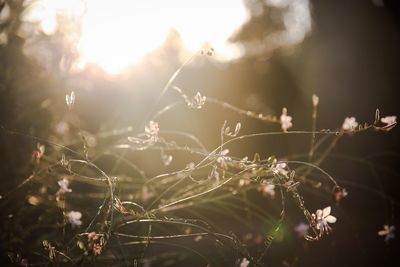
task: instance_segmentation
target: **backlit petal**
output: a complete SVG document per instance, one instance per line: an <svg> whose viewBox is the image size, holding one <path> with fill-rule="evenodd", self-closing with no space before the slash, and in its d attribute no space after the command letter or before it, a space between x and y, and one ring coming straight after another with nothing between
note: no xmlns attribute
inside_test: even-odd
<svg viewBox="0 0 400 267"><path fill-rule="evenodd" d="M329 215L325 218L325 222L326 221L329 223L335 223L337 219L335 219L337 218L331 215Z"/></svg>
<svg viewBox="0 0 400 267"><path fill-rule="evenodd" d="M380 230L378 233L378 235L383 236L387 234L388 234L388 232L384 230Z"/></svg>
<svg viewBox="0 0 400 267"><path fill-rule="evenodd" d="M331 207L329 206L323 209L323 216L324 218L330 214L331 212Z"/></svg>
<svg viewBox="0 0 400 267"><path fill-rule="evenodd" d="M320 209L319 208L316 212L317 219L321 219L322 217L323 211Z"/></svg>

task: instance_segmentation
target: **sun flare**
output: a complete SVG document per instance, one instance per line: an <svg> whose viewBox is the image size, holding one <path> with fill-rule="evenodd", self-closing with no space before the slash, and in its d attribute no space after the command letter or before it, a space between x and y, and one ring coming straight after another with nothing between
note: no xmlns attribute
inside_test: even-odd
<svg viewBox="0 0 400 267"><path fill-rule="evenodd" d="M222 0L218 1L206 0L199 1L161 0L131 1L117 0L113 1L97 0L41 0L41 5L32 9L29 15L31 20L39 21L42 31L47 34L53 34L57 28L57 16L65 16L76 19L79 23L79 37L76 44L80 55L79 64L82 68L88 63L94 63L110 73L118 73L128 66L140 62L143 57L160 47L165 41L169 33L173 30L179 33L182 42L183 48L189 52L194 52L198 50L206 43L212 46L217 52L219 59L231 59L240 56L240 51L238 47L228 42L228 38L233 35L250 16L242 0Z"/></svg>
<svg viewBox="0 0 400 267"><path fill-rule="evenodd" d="M215 58L222 61L237 59L244 55L259 55L271 52L279 48L290 48L299 43L311 32L311 14L309 0L266 0L262 1L226 0L213 1L209 0L195 0L191 1L171 0L150 0L142 1L134 0L130 1L118 0L111 1L101 0L25 0L26 10L21 17L23 22L19 33L23 38L28 39L40 32L50 36L60 32L65 38L67 46L71 46L69 50L73 56L65 61L61 60L60 68L64 70L83 70L87 64L95 64L109 73L116 74L120 73L129 66L140 63L142 59L167 43L168 38L171 33L177 33L179 40L179 59L183 55L193 54L203 48L211 46L215 51ZM275 14L274 20L279 21L284 27L271 32L264 32L254 38L233 43L229 41L231 37L241 33L252 17L261 16L266 8ZM25 52L37 58L40 62L47 61L42 55L48 53L45 48L36 48L28 47ZM39 28L31 27L38 24Z"/></svg>
<svg viewBox="0 0 400 267"><path fill-rule="evenodd" d="M181 1L177 0L167 1L162 0L128 1L118 0L111 3L109 1L87 0L87 11L83 19L82 28L82 37L78 46L84 62L93 62L110 72L118 72L130 64L139 62L147 54L161 46L171 30L175 30L180 34L185 48L192 52L199 49L206 42L218 50L220 57L232 58L238 52L226 41L247 18L247 12L241 0L232 0L214 1L210 0L196 1Z"/></svg>

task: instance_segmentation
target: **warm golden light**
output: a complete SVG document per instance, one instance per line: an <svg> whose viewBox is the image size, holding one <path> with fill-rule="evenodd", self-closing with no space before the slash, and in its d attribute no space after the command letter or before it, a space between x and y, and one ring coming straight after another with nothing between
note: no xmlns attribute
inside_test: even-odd
<svg viewBox="0 0 400 267"><path fill-rule="evenodd" d="M227 41L253 16L259 16L263 11L262 5L258 2L248 2L241 0L195 0L191 1L173 0L134 0L130 1L124 0L107 1L103 0L40 0L26 2L29 6L22 19L31 22L37 22L42 32L50 36L59 30L67 35L67 39L77 48L79 58L74 65L75 69L82 69L89 63L95 64L110 73L119 73L130 65L138 63L147 55L163 45L168 35L174 30L178 33L182 42L182 51L192 54L200 49L206 44L212 47L216 52L216 58L220 60L229 60L238 58L245 53L255 55L281 47L293 45L300 43L311 29L310 9L308 0L265 0L264 4L282 10L280 17L284 28L241 44L234 44ZM25 37L29 36L30 27L22 27L21 32L28 31ZM78 27L68 27L68 21Z"/></svg>
<svg viewBox="0 0 400 267"><path fill-rule="evenodd" d="M54 34L58 27L58 17L62 16L71 18L76 22L80 23L80 36L77 46L80 56L79 64L82 68L88 63L94 63L111 73L118 73L128 66L137 63L147 54L160 47L166 39L169 33L173 30L179 33L182 41L183 48L193 53L198 50L206 43L213 47L217 52L219 59L231 59L240 56L240 49L228 42L228 38L246 22L249 15L242 0L221 0L217 1L209 0L184 1L178 0L154 0L136 1L116 0L112 1L100 0L40 0L33 3L26 13L23 19L32 22L38 22L42 32L49 35Z"/></svg>
<svg viewBox="0 0 400 267"><path fill-rule="evenodd" d="M199 1L163 0L129 1L119 0L115 1L87 0L87 11L83 19L82 28L82 37L78 45L83 62L93 62L112 73L119 72L125 67L142 59L145 55L159 47L164 41L170 31L175 30L180 34L185 48L192 52L198 50L206 41L217 50L220 57L234 57L237 53L234 47L230 46L227 40L247 18L247 12L241 0L223 0L218 1L206 0Z"/></svg>

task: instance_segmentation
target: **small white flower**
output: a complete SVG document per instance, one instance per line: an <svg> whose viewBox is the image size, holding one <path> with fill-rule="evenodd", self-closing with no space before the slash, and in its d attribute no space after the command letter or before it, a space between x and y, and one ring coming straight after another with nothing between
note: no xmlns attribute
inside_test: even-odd
<svg viewBox="0 0 400 267"><path fill-rule="evenodd" d="M191 108L197 109L201 109L205 103L206 99L206 96L202 96L199 91L193 98L191 101L187 102L188 106Z"/></svg>
<svg viewBox="0 0 400 267"><path fill-rule="evenodd" d="M381 122L387 125L388 126L392 125L397 123L397 117L395 116L387 116L383 118L381 118Z"/></svg>
<svg viewBox="0 0 400 267"><path fill-rule="evenodd" d="M168 155L164 153L161 154L161 159L164 165L165 166L169 166L171 163L173 159L173 156L172 155Z"/></svg>
<svg viewBox="0 0 400 267"><path fill-rule="evenodd" d="M276 193L275 190L275 185L269 182L263 181L260 185L258 189L258 191L263 193L264 196L267 196L273 199L274 198Z"/></svg>
<svg viewBox="0 0 400 267"><path fill-rule="evenodd" d="M315 94L313 94L312 97L312 102L314 107L317 107L319 103L319 97Z"/></svg>
<svg viewBox="0 0 400 267"><path fill-rule="evenodd" d="M93 241L98 239L99 238L99 234L98 236L97 233L93 231L93 232L88 233L88 241Z"/></svg>
<svg viewBox="0 0 400 267"><path fill-rule="evenodd" d="M395 226L391 225L384 225L383 228L383 230L380 230L378 233L379 236L385 236L385 242L387 242L391 239L394 239L395 237L395 232L394 234L395 228Z"/></svg>
<svg viewBox="0 0 400 267"><path fill-rule="evenodd" d="M68 167L69 163L70 162L66 159L65 154L62 154L62 156L60 162L61 166L66 167Z"/></svg>
<svg viewBox="0 0 400 267"><path fill-rule="evenodd" d="M196 166L194 162L191 162L187 164L185 169L190 170L194 170Z"/></svg>
<svg viewBox="0 0 400 267"><path fill-rule="evenodd" d="M357 122L355 117L346 117L343 123L342 128L343 130L348 131L354 131L357 126L358 126L358 122Z"/></svg>
<svg viewBox="0 0 400 267"><path fill-rule="evenodd" d="M225 149L223 150L222 150L218 156L216 161L221 165L221 168L226 169L228 168L227 162L230 162L232 160L229 156L225 156L229 153L229 149Z"/></svg>
<svg viewBox="0 0 400 267"><path fill-rule="evenodd" d="M230 127L228 126L223 130L224 134L231 137L236 137L238 134L241 128L241 124L242 123L238 122L235 127L234 131L231 131Z"/></svg>
<svg viewBox="0 0 400 267"><path fill-rule="evenodd" d="M293 125L291 121L292 121L292 117L287 115L287 108L283 108L282 113L280 117L280 121L282 130L285 132L287 132L287 129L291 128Z"/></svg>
<svg viewBox="0 0 400 267"><path fill-rule="evenodd" d="M298 236L299 237L303 237L307 235L308 233L309 227L310 227L309 225L304 223L305 222L303 222L299 223L297 226L296 225L294 229Z"/></svg>
<svg viewBox="0 0 400 267"><path fill-rule="evenodd" d="M278 162L272 169L273 173L276 174L280 174L284 176L288 176L287 175L289 171L287 169L287 164L284 162Z"/></svg>
<svg viewBox="0 0 400 267"><path fill-rule="evenodd" d="M250 179L246 178L243 179L243 178L239 180L239 186L241 187L246 186L250 184Z"/></svg>
<svg viewBox="0 0 400 267"><path fill-rule="evenodd" d="M58 181L58 185L60 186L59 193L63 193L72 192L72 189L68 188L69 184L69 182L66 178L62 178L64 179Z"/></svg>
<svg viewBox="0 0 400 267"><path fill-rule="evenodd" d="M71 93L66 95L66 103L69 109L71 109L73 106L75 102L75 93L72 91Z"/></svg>
<svg viewBox="0 0 400 267"><path fill-rule="evenodd" d="M317 229L323 232L329 232L330 228L331 229L328 223L335 223L337 219L334 216L330 215L331 211L331 207L329 206L322 210L320 209L317 210L315 214L312 214L313 219L315 219Z"/></svg>
<svg viewBox="0 0 400 267"><path fill-rule="evenodd" d="M73 228L75 227L79 227L82 223L81 219L82 215L81 212L77 211L71 211L67 213L67 218L69 222L72 226Z"/></svg>
<svg viewBox="0 0 400 267"><path fill-rule="evenodd" d="M145 133L150 135L151 136L157 136L159 131L159 127L157 122L151 121L149 121L148 125L145 126Z"/></svg>
<svg viewBox="0 0 400 267"><path fill-rule="evenodd" d="M128 141L133 143L134 144L135 144L137 150L143 150L155 144L158 140L158 136L159 128L158 123L153 121L149 121L147 125L145 127L145 137L143 138L139 137L131 136L128 137Z"/></svg>
<svg viewBox="0 0 400 267"><path fill-rule="evenodd" d="M240 267L248 267L248 266L250 262L251 261L247 260L247 258L243 258L240 264Z"/></svg>

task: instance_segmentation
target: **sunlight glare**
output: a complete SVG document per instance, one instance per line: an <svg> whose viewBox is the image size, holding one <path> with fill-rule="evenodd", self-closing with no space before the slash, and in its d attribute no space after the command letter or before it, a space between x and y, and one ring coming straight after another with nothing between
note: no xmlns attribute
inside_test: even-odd
<svg viewBox="0 0 400 267"><path fill-rule="evenodd" d="M131 1L118 0L114 1L94 0L87 0L87 10L82 22L81 38L78 47L83 63L93 63L97 64L110 73L117 73L132 64L140 62L142 58L162 45L171 30L176 30L180 35L184 48L193 53L198 50L206 43L210 44L216 51L219 59L231 59L240 56L236 47L226 40L248 19L248 14L242 0L222 0L218 1L206 0L199 1L161 0Z"/></svg>
<svg viewBox="0 0 400 267"><path fill-rule="evenodd" d="M27 8L21 19L29 23L21 25L20 34L25 38L31 38L32 34L31 22L39 25L41 32L47 35L53 35L58 32L62 33L71 46L71 52L79 57L74 59L70 70L82 70L89 64L93 64L112 74L118 74L128 67L139 63L148 55L153 53L164 45L172 32L178 33L179 42L178 53L179 60L198 51L203 48L211 46L215 51L214 59L225 61L239 58L244 55L261 55L279 48L292 47L302 42L311 31L312 26L311 11L309 0L265 0L261 1L241 0L195 0L191 1L173 0L157 0L133 1L119 0L110 1L102 0L27 0L23 3ZM243 25L250 21L251 16L262 16L265 7L280 9L279 18L282 22L283 28L271 32L265 33L257 38L233 43L229 42L229 38L240 32ZM43 48L31 48L29 54L37 54L42 62ZM0 36L0 42L7 43L6 39Z"/></svg>

